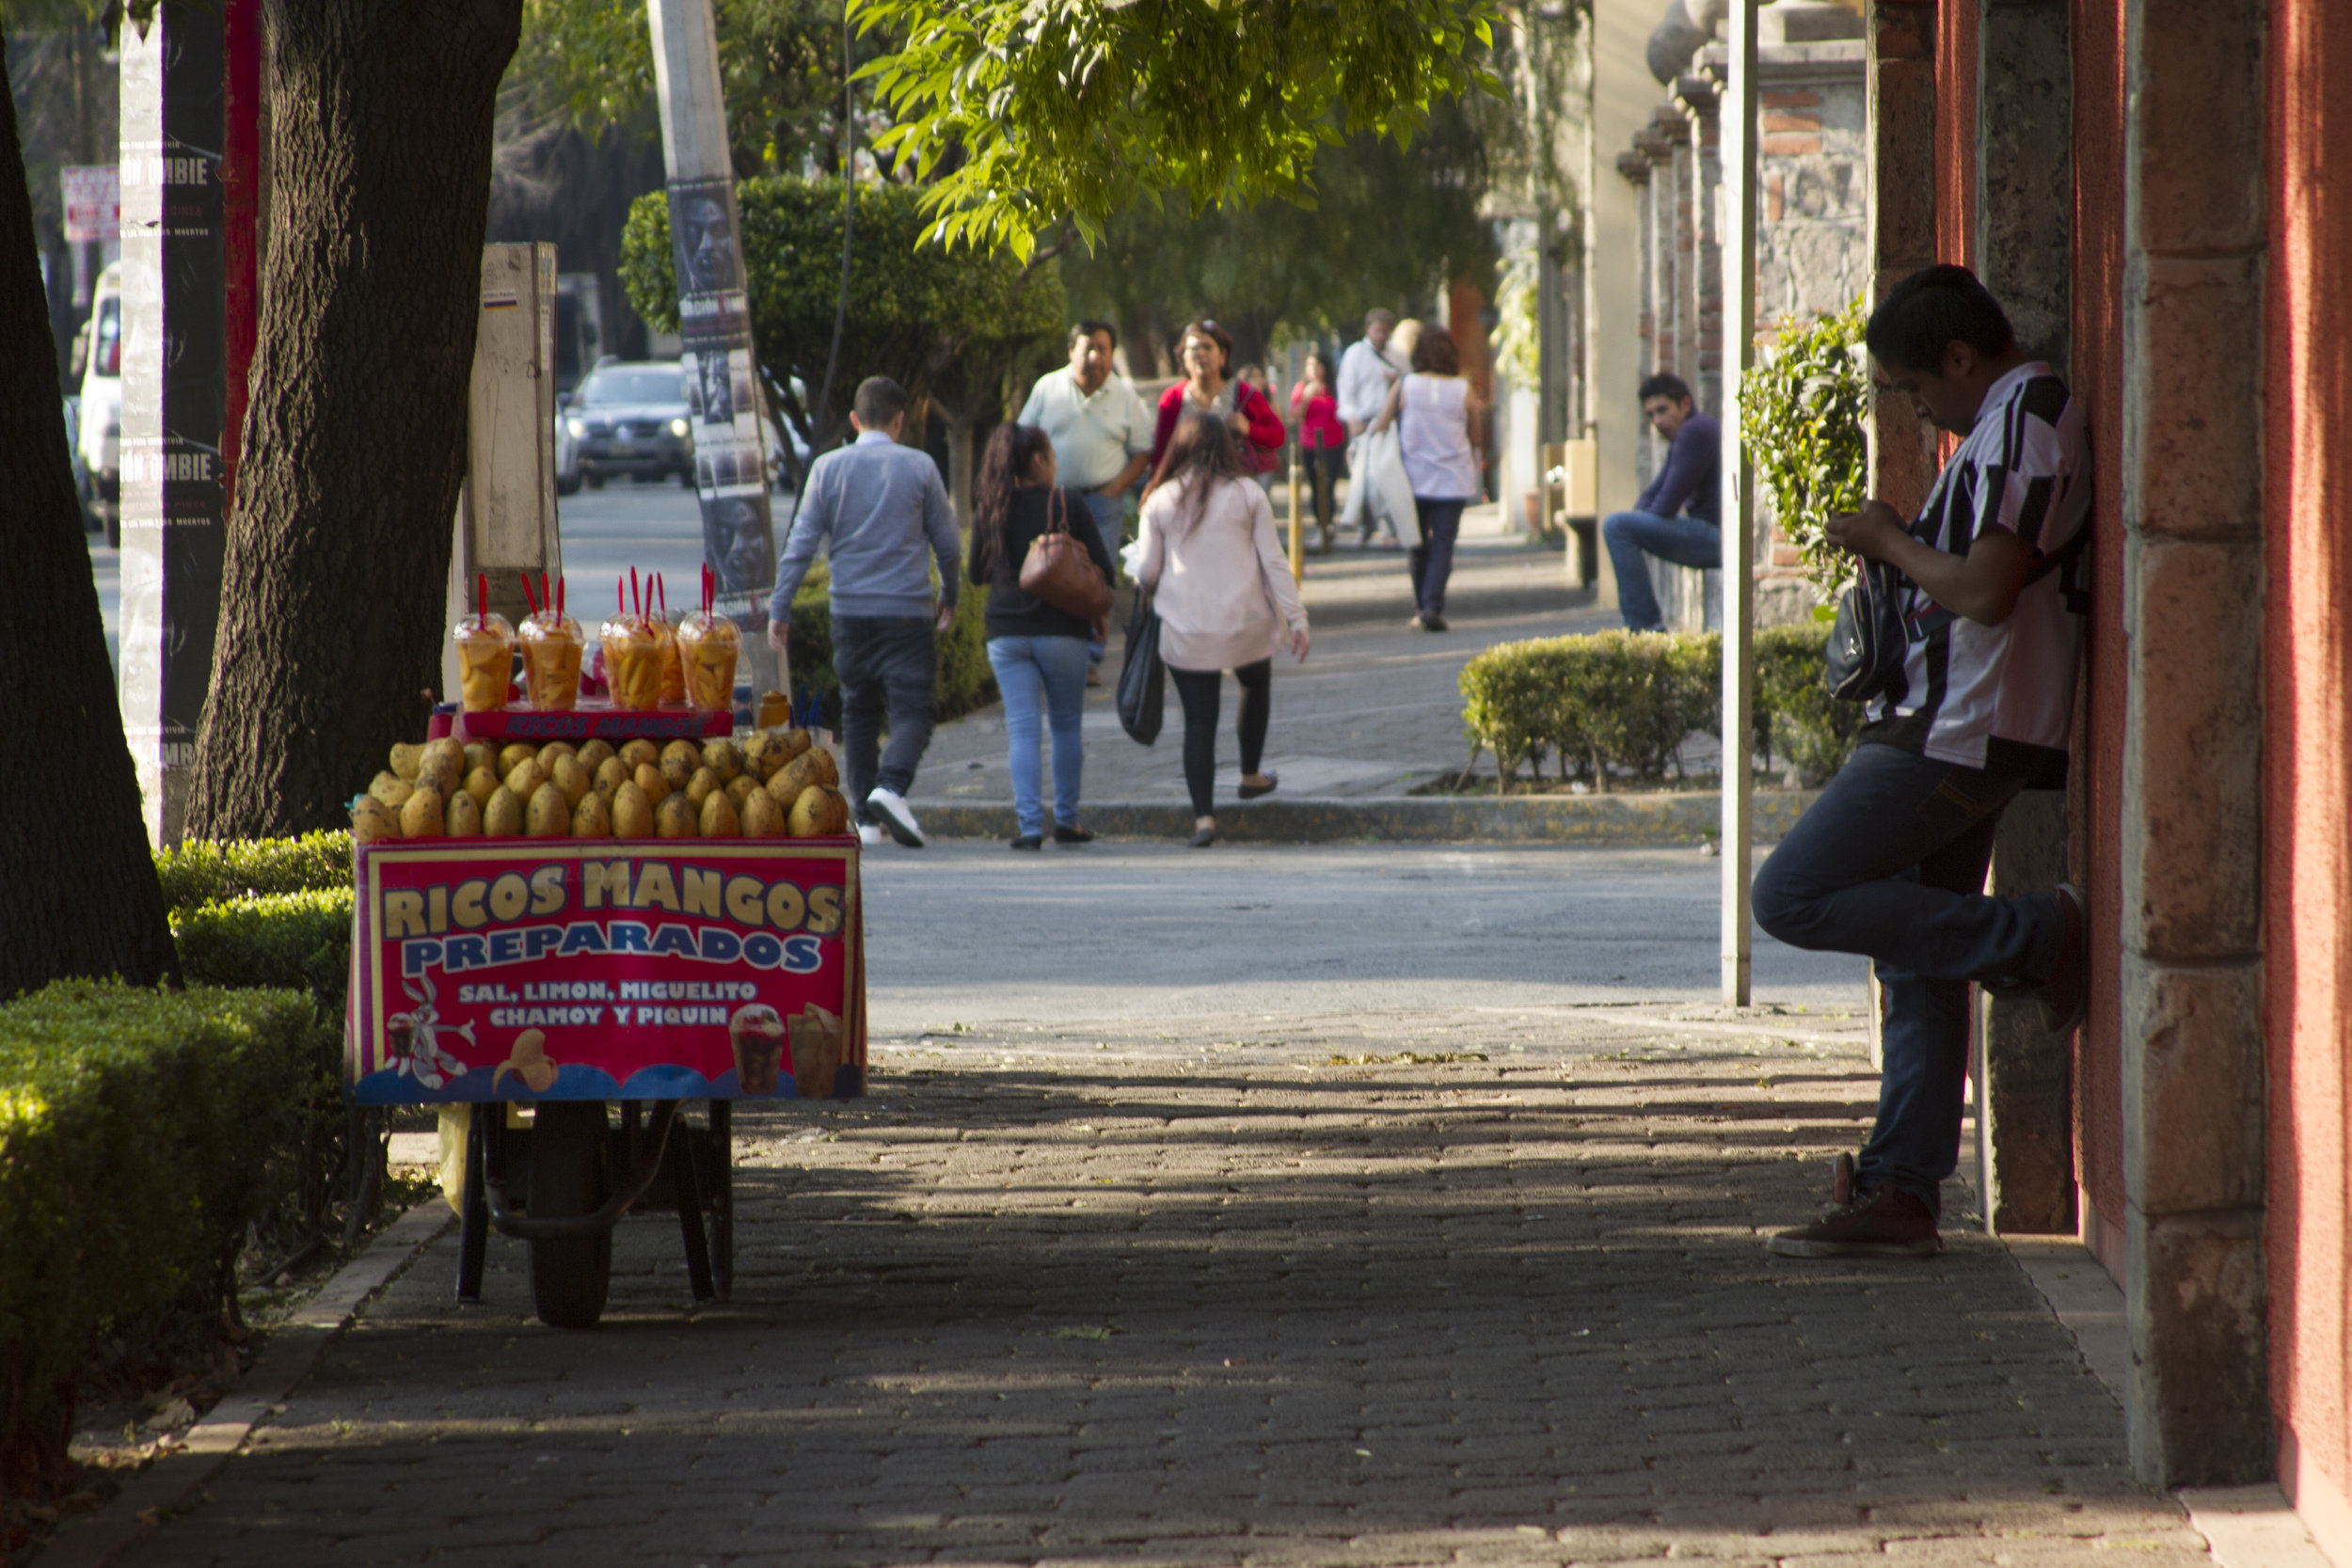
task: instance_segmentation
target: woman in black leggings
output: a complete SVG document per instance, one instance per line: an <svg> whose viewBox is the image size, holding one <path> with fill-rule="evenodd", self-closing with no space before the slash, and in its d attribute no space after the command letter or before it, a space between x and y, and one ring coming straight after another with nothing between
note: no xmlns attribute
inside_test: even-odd
<svg viewBox="0 0 2352 1568"><path fill-rule="evenodd" d="M1216 839L1213 785L1222 670L1231 669L1243 689L1239 728L1242 777L1238 794L1247 800L1275 789L1277 776L1260 770L1270 709L1271 654L1285 643L1301 661L1310 648L1306 614L1275 536L1269 502L1242 466L1227 425L1212 415L1190 412L1179 423L1143 505L1137 581L1155 594L1162 656L1174 680L1185 719L1184 768L1196 819L1190 845L1204 848Z"/></svg>

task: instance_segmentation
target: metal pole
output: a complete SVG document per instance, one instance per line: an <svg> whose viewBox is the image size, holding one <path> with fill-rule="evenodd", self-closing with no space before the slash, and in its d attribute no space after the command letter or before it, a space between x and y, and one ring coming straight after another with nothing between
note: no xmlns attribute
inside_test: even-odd
<svg viewBox="0 0 2352 1568"><path fill-rule="evenodd" d="M1755 341L1757 94L1756 0L1734 0L1729 8L1729 86L1721 119L1721 151L1726 221L1722 245L1724 343L1722 419L1722 570L1723 574L1721 833L1722 990L1725 1004L1744 1006L1751 999L1750 848L1752 832L1752 724L1753 491L1739 402L1743 376L1752 365Z"/></svg>

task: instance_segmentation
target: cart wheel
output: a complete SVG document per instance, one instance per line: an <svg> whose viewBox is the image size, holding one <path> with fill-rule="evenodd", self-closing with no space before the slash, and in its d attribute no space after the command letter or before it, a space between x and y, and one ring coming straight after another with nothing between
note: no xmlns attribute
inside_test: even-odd
<svg viewBox="0 0 2352 1568"><path fill-rule="evenodd" d="M598 1101L555 1101L540 1104L535 1115L531 1146L530 1212L534 1217L565 1217L592 1213L602 1202L602 1164L607 1130L604 1103ZM542 1322L558 1328L587 1329L597 1324L609 1292L612 1240L609 1231L593 1238L531 1242L531 1280L535 1311Z"/></svg>

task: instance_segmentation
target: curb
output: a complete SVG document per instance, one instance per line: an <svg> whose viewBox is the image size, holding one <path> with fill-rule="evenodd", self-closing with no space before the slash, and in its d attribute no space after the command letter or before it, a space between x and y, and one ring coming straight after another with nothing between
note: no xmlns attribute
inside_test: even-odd
<svg viewBox="0 0 2352 1568"><path fill-rule="evenodd" d="M1323 844L1365 841L1409 843L1496 842L1623 847L1681 847L1715 838L1721 832L1720 796L1713 793L1646 794L1452 799L1442 797L1298 799L1218 806L1219 841L1258 844ZM1193 830L1193 816L1186 801L1111 801L1086 803L1080 820L1105 839L1185 839ZM969 804L916 800L925 832L936 838L1010 839L1018 830L1011 803ZM1768 843L1782 838L1820 795L1819 790L1760 792L1754 797L1754 839Z"/></svg>
<svg viewBox="0 0 2352 1568"><path fill-rule="evenodd" d="M239 1384L173 1447L123 1487L106 1505L54 1537L34 1560L42 1568L99 1568L169 1515L219 1472L263 1418L307 1377L326 1345L347 1326L360 1306L442 1233L453 1217L437 1193L411 1208L331 1278L305 1307L272 1332L265 1353Z"/></svg>

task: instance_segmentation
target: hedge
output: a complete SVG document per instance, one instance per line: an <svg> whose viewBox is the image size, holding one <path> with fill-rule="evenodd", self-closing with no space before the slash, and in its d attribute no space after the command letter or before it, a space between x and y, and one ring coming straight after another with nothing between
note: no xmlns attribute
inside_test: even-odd
<svg viewBox="0 0 2352 1568"><path fill-rule="evenodd" d="M1554 758L1562 779L1581 778L1605 791L1615 775L1654 781L1679 774L1678 747L1693 731L1721 735L1721 641L1717 633L1660 635L1611 632L1499 644L1472 658L1460 674L1465 723L1474 749L1494 752L1502 788L1507 789L1524 763L1539 773L1545 757ZM1792 766L1801 783L1819 783L1842 765L1859 730L1860 707L1829 699L1821 678L1825 634L1816 629L1783 627L1756 632L1752 744L1770 768L1776 758Z"/></svg>
<svg viewBox="0 0 2352 1568"><path fill-rule="evenodd" d="M248 1227L269 1204L310 1074L315 1012L311 998L293 990L193 988L182 993L150 991L115 982L62 981L0 1007L0 1469L50 1467L64 1462L76 1374L103 1335L134 1332L190 1304L224 1313L233 1307L233 1260Z"/></svg>
<svg viewBox="0 0 2352 1568"><path fill-rule="evenodd" d="M213 843L196 842L156 853L154 860L167 910L175 916L212 902L246 896L352 888L354 882L349 832L316 832L295 838Z"/></svg>
<svg viewBox="0 0 2352 1568"><path fill-rule="evenodd" d="M985 647L985 591L966 588L960 598L957 615L949 630L937 641L937 721L943 722L959 718L996 699L996 688ZM789 656L796 698L812 694L823 699L827 726L838 729L838 679L834 670L828 577L824 564L814 567L793 598Z"/></svg>

